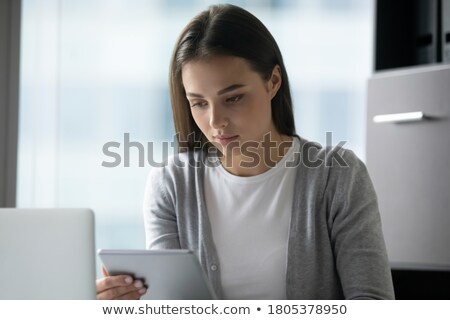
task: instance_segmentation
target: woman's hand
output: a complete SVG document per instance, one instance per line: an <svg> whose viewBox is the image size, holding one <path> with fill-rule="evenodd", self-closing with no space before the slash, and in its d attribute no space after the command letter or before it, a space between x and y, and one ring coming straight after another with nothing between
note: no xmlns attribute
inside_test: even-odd
<svg viewBox="0 0 450 320"><path fill-rule="evenodd" d="M96 296L98 300L138 300L146 293L146 289L142 281L138 280L134 281L132 277L128 275L109 276L109 275L103 265L102 267L102 271L104 278L96 280L96 286L97 296Z"/></svg>

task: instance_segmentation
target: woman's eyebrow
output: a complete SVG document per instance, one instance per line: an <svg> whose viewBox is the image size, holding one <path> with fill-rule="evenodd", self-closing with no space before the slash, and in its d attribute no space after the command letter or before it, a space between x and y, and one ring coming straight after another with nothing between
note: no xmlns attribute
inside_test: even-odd
<svg viewBox="0 0 450 320"><path fill-rule="evenodd" d="M229 92L245 86L247 86L244 84L234 84L230 86L220 90L217 93L217 95L222 95ZM186 95L192 97L203 98L203 96L199 94L190 92L187 92Z"/></svg>
<svg viewBox="0 0 450 320"><path fill-rule="evenodd" d="M228 87L217 92L217 95L222 95L226 93L237 89L246 86L243 84L236 84L232 85Z"/></svg>

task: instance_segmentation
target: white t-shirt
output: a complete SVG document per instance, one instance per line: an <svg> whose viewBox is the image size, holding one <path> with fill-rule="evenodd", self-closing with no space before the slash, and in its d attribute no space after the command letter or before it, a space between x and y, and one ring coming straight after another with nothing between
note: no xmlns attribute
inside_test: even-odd
<svg viewBox="0 0 450 320"><path fill-rule="evenodd" d="M293 159L294 151L298 152L300 145L298 139L294 137L293 144L280 162L274 167L260 175L249 177L241 177L230 174L221 165L215 167L207 166L205 173L205 195L207 211L210 219L214 242L219 256L222 287L225 299L286 299L286 282L287 248L290 220L292 212L294 182L295 178L295 169L285 165Z"/></svg>

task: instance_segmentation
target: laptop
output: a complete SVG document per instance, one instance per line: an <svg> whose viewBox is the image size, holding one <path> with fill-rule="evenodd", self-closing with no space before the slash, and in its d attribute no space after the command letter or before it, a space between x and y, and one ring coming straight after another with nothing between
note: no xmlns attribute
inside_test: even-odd
<svg viewBox="0 0 450 320"><path fill-rule="evenodd" d="M88 209L6 209L0 208L0 299L31 299L35 300L48 299L95 299L96 295L95 282L95 246L94 213Z"/></svg>

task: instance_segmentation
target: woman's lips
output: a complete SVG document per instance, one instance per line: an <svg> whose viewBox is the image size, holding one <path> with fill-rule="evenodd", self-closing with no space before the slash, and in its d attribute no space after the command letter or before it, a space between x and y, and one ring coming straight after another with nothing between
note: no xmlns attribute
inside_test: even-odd
<svg viewBox="0 0 450 320"><path fill-rule="evenodd" d="M231 142L236 140L239 136L237 135L233 136L217 136L216 138L222 146L226 146L227 145Z"/></svg>

